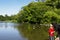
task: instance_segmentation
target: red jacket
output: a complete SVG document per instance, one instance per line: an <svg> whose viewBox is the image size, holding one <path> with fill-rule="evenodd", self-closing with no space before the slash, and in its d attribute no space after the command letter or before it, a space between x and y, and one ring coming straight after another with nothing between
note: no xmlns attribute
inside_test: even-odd
<svg viewBox="0 0 60 40"><path fill-rule="evenodd" d="M54 36L54 28L50 28L49 31L49 36Z"/></svg>

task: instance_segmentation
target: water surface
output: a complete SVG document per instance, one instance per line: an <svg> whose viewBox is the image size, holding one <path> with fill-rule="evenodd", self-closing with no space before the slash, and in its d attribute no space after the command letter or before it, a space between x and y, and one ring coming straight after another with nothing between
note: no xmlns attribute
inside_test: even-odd
<svg viewBox="0 0 60 40"><path fill-rule="evenodd" d="M17 29L17 24L13 23L5 22L0 22L0 40L25 40Z"/></svg>
<svg viewBox="0 0 60 40"><path fill-rule="evenodd" d="M47 29L48 31L48 27L41 26L38 24L32 24L26 23L20 24L8 22L0 22L0 40L48 40L48 34L47 31L48 33Z"/></svg>

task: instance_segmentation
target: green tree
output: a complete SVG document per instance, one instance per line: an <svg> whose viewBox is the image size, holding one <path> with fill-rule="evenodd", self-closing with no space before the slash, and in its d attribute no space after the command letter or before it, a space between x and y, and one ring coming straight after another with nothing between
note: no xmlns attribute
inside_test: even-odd
<svg viewBox="0 0 60 40"><path fill-rule="evenodd" d="M41 22L43 18L43 14L44 15L46 11L47 13L47 10L52 10L52 7L46 6L44 2L32 2L34 3L30 3L29 5L23 7L23 9L20 13L19 11L20 16L18 18L19 21L22 22L27 22L25 21L32 23L41 23ZM49 9L49 8L50 8L51 9Z"/></svg>
<svg viewBox="0 0 60 40"><path fill-rule="evenodd" d="M56 13L53 11L47 11L44 15L44 22L48 23L57 22L58 22L58 21L60 18L59 19L60 16Z"/></svg>
<svg viewBox="0 0 60 40"><path fill-rule="evenodd" d="M0 16L0 21L4 21L5 19L5 17L1 15Z"/></svg>

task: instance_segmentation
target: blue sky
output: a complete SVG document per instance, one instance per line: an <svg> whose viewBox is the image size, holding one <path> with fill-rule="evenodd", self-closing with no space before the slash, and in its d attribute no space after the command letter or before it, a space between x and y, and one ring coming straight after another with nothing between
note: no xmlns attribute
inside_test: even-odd
<svg viewBox="0 0 60 40"><path fill-rule="evenodd" d="M21 9L22 7L30 3L32 0L0 0L0 15L5 15L5 14L9 15L13 15L18 13Z"/></svg>

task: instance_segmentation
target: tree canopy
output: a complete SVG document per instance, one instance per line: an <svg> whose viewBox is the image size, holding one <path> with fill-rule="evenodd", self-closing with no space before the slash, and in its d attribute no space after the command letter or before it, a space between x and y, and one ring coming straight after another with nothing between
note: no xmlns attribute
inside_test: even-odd
<svg viewBox="0 0 60 40"><path fill-rule="evenodd" d="M60 15L58 15L59 14L59 11L58 8L55 7L53 7L57 5L54 4L54 6L51 6L49 5L50 3L49 2L52 1L54 3L55 2L55 0L53 1L54 0L46 1L46 2L33 2L27 5L28 5L23 7L23 9L18 14L20 14L20 16L18 17L18 22L29 22L29 23L51 23L52 22L55 21L55 22L59 22L59 19L60 19ZM49 4L47 5L48 2ZM52 4L51 5L52 5Z"/></svg>

